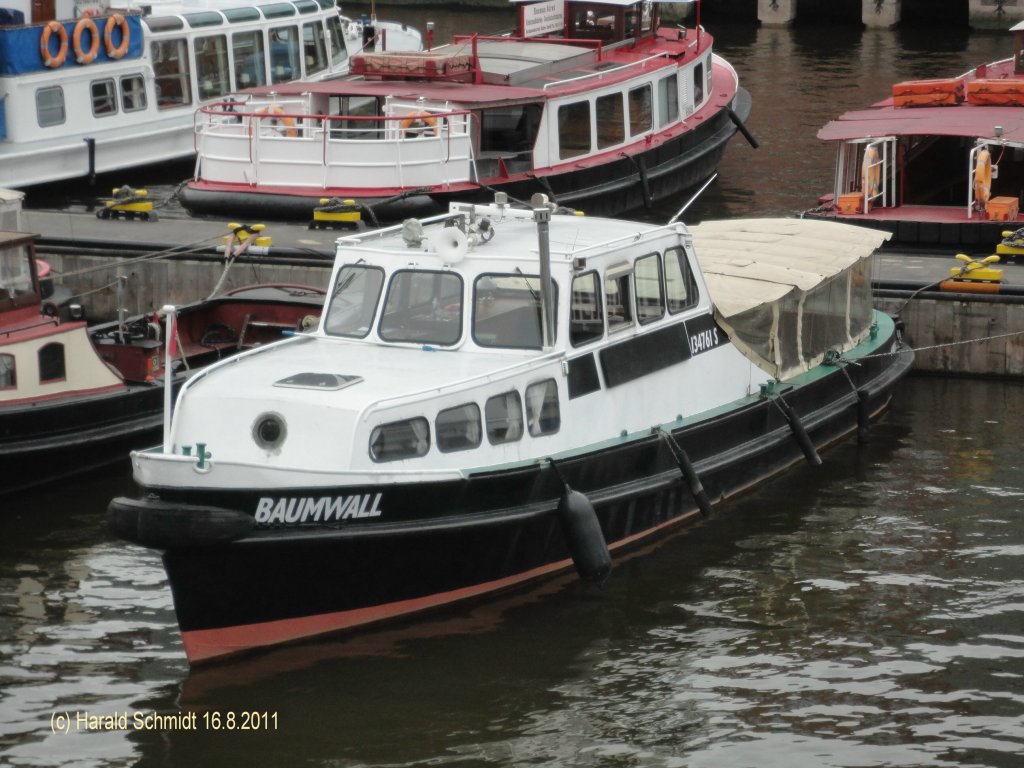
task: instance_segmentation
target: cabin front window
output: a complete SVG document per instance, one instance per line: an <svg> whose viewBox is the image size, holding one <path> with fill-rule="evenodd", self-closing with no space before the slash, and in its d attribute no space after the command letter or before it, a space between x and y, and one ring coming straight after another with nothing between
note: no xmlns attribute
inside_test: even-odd
<svg viewBox="0 0 1024 768"><path fill-rule="evenodd" d="M258 31L235 33L232 37L232 56L234 64L236 82L235 89L242 89L266 84L266 78L263 34Z"/></svg>
<svg viewBox="0 0 1024 768"><path fill-rule="evenodd" d="M147 106L147 99L144 78L140 75L131 75L120 78L121 87L122 107L125 112L131 112L144 110Z"/></svg>
<svg viewBox="0 0 1024 768"><path fill-rule="evenodd" d="M154 41L151 47L158 107L162 109L191 104L192 100L190 81L190 69L187 42L185 38Z"/></svg>
<svg viewBox="0 0 1024 768"><path fill-rule="evenodd" d="M552 378L529 385L526 392L527 421L530 435L536 437L556 433L560 427L560 415L557 384Z"/></svg>
<svg viewBox="0 0 1024 768"><path fill-rule="evenodd" d="M65 362L64 345L59 343L51 343L41 347L38 353L39 379L40 383L60 381L65 379Z"/></svg>
<svg viewBox="0 0 1024 768"><path fill-rule="evenodd" d="M572 285L572 303L570 329L570 341L573 346L579 346L602 338L604 331L603 312L599 289L598 276L596 272L590 272L574 278Z"/></svg>
<svg viewBox="0 0 1024 768"><path fill-rule="evenodd" d="M65 102L62 88L58 86L41 88L36 91L36 102L37 120L40 127L46 127L63 124L66 120Z"/></svg>
<svg viewBox="0 0 1024 768"><path fill-rule="evenodd" d="M323 71L327 66L326 42L323 27L319 22L303 24L303 48L305 59L305 75L308 76Z"/></svg>
<svg viewBox="0 0 1024 768"><path fill-rule="evenodd" d="M542 345L540 290L540 277L511 274L486 274L478 277L474 285L473 337L478 345L486 347L503 347L529 349L539 349Z"/></svg>
<svg viewBox="0 0 1024 768"><path fill-rule="evenodd" d="M340 270L327 307L325 330L330 335L364 338L368 335L372 325L384 280L384 272L380 269L347 264Z"/></svg>
<svg viewBox="0 0 1024 768"><path fill-rule="evenodd" d="M294 26L288 26L272 29L269 34L270 40L270 52L271 82L275 84L289 82L298 78L301 74L299 64L299 43L298 28Z"/></svg>
<svg viewBox="0 0 1024 768"><path fill-rule="evenodd" d="M199 38L195 41L196 53L197 78L199 85L200 99L205 100L219 99L231 91L228 57L227 40L226 35L213 35L206 37Z"/></svg>
<svg viewBox="0 0 1024 768"><path fill-rule="evenodd" d="M328 38L330 42L330 52L331 62L333 66L337 66L345 62L347 58L347 48L345 44L341 25L340 18L336 17L332 17L327 19Z"/></svg>
<svg viewBox="0 0 1024 768"><path fill-rule="evenodd" d="M461 277L451 272L406 270L398 272L391 278L379 327L379 334L382 339L390 342L423 343L443 345L454 345L461 337L463 310L463 285Z"/></svg>
<svg viewBox="0 0 1024 768"><path fill-rule="evenodd" d="M518 441L523 435L523 411L521 398L517 390L490 397L486 402L484 414L488 440L493 445Z"/></svg>
<svg viewBox="0 0 1024 768"><path fill-rule="evenodd" d="M439 413L435 421L435 432L438 449L442 452L449 452L472 449L479 446L482 440L479 407L474 402L456 407L444 410Z"/></svg>
<svg viewBox="0 0 1024 768"><path fill-rule="evenodd" d="M698 298L695 280L690 270L685 251L681 248L668 248L665 253L665 269L667 308L672 315L696 305Z"/></svg>
<svg viewBox="0 0 1024 768"><path fill-rule="evenodd" d="M637 259L634 266L634 279L637 317L641 325L660 319L664 314L664 294L662 288L660 254L652 254Z"/></svg>
<svg viewBox="0 0 1024 768"><path fill-rule="evenodd" d="M598 97L596 103L597 147L602 149L622 143L625 139L624 114L622 93L614 93Z"/></svg>
<svg viewBox="0 0 1024 768"><path fill-rule="evenodd" d="M582 101L558 107L558 126L559 156L563 159L579 156L590 152L591 146L591 110L589 101Z"/></svg>
<svg viewBox="0 0 1024 768"><path fill-rule="evenodd" d="M649 131L652 126L652 93L650 84L629 90L628 94L630 137Z"/></svg>
<svg viewBox="0 0 1024 768"><path fill-rule="evenodd" d="M604 283L605 301L607 312L607 324L609 332L621 330L632 325L633 319L633 312L631 304L630 277L631 270L626 264L621 267L610 269L606 275Z"/></svg>
<svg viewBox="0 0 1024 768"><path fill-rule="evenodd" d="M5 389L16 389L17 383L15 359L13 355L5 354L0 354L0 390Z"/></svg>
<svg viewBox="0 0 1024 768"><path fill-rule="evenodd" d="M384 462L425 456L430 446L429 424L425 418L416 418L379 425L373 429L370 439L370 455L375 462Z"/></svg>
<svg viewBox="0 0 1024 768"><path fill-rule="evenodd" d="M94 116L114 115L117 111L116 89L114 80L110 79L91 82L91 89L92 111Z"/></svg>
<svg viewBox="0 0 1024 768"><path fill-rule="evenodd" d="M679 116L679 102L677 76L674 74L668 77L661 79L658 83L659 121L659 126L663 127L677 120Z"/></svg>

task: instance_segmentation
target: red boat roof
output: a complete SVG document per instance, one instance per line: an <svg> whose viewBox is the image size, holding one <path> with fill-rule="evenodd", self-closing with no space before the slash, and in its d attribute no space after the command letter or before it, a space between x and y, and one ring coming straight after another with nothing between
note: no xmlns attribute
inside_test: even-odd
<svg viewBox="0 0 1024 768"><path fill-rule="evenodd" d="M848 112L825 125L817 134L818 138L827 141L843 141L861 138L878 138L886 136L937 135L996 139L995 126L1001 126L1004 140L1024 142L1024 107L1002 106L982 106L963 104L955 106L921 107L894 107L890 105Z"/></svg>

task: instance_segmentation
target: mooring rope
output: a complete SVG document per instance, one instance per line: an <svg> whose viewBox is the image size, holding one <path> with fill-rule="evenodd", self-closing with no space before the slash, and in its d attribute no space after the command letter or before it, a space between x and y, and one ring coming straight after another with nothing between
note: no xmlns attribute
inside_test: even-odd
<svg viewBox="0 0 1024 768"><path fill-rule="evenodd" d="M1011 337L1024 335L1024 330L1011 332L976 338L943 343L920 347L915 347L905 344L899 349L895 351L861 356L853 360L848 360L842 357L843 362L856 362L874 358L881 358L895 356L903 353L905 350L910 349L916 353L957 346L976 343L983 343Z"/></svg>
<svg viewBox="0 0 1024 768"><path fill-rule="evenodd" d="M178 246L162 251L158 251L140 256L92 266L69 272L56 272L55 277L66 278L127 266L176 255L184 255L201 251L208 243L222 239L223 235L215 235L184 246ZM87 254L80 257L88 257Z"/></svg>

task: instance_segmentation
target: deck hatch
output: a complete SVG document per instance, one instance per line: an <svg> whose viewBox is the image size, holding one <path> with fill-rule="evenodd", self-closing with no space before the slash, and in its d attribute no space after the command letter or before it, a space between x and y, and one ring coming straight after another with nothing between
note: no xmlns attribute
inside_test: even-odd
<svg viewBox="0 0 1024 768"><path fill-rule="evenodd" d="M289 388L295 388L332 391L339 390L363 381L361 376L324 373L303 372L275 382L274 386Z"/></svg>

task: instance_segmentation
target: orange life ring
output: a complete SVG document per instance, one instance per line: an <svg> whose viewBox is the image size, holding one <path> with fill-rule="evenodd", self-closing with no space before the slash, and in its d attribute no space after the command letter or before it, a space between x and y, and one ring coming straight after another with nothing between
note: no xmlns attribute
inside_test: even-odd
<svg viewBox="0 0 1024 768"><path fill-rule="evenodd" d="M120 59L127 53L130 41L130 31L127 21L124 16L118 13L115 13L107 18L104 33L104 43L107 56L113 59ZM119 45L115 46L113 42L113 37L115 29L119 29L121 33L121 41Z"/></svg>
<svg viewBox="0 0 1024 768"><path fill-rule="evenodd" d="M87 17L80 19L76 25L73 34L73 49L77 62L84 65L90 63L95 59L99 49L100 37L97 26L91 18ZM88 50L83 50L82 43L82 39L85 32L89 32L90 36L90 41Z"/></svg>
<svg viewBox="0 0 1024 768"><path fill-rule="evenodd" d="M275 121L284 126L283 135L290 138L294 138L298 136L298 131L295 119L284 114L284 110L278 106L262 107L255 110L255 115L273 115L268 121L272 128ZM250 124L249 131L251 137L254 131L254 127L257 121L253 120Z"/></svg>
<svg viewBox="0 0 1024 768"><path fill-rule="evenodd" d="M974 195L976 203L980 206L984 207L990 199L992 171L991 154L987 148L983 148L977 153L974 175Z"/></svg>
<svg viewBox="0 0 1024 768"><path fill-rule="evenodd" d="M68 38L67 31L61 23L55 20L51 20L44 26L40 40L40 52L44 65L49 68L58 68L64 64L68 50ZM58 37L59 47L56 55L51 55L50 48L50 40L55 33Z"/></svg>
<svg viewBox="0 0 1024 768"><path fill-rule="evenodd" d="M404 132L410 129L428 129L430 133L425 130L421 132L427 135L432 135L436 128L437 124L436 119L426 112L421 112L417 113L412 113L400 122L400 130Z"/></svg>

